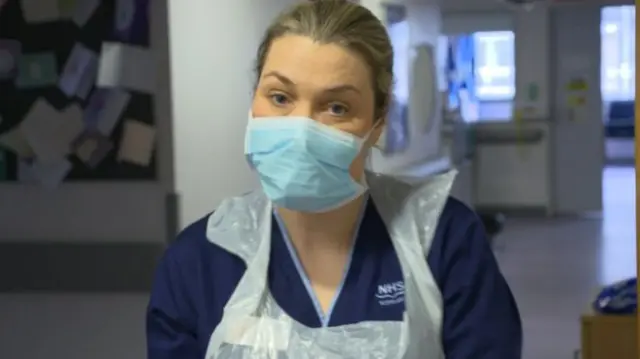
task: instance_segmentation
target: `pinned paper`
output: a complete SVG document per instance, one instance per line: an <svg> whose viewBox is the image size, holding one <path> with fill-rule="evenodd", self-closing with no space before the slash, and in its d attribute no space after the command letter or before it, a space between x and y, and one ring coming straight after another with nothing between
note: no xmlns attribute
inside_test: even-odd
<svg viewBox="0 0 640 359"><path fill-rule="evenodd" d="M86 100L89 94L94 87L98 69L98 65L97 56L96 57L96 61L92 61L89 66L85 74L82 78L80 82L76 93L76 97L82 100Z"/></svg>
<svg viewBox="0 0 640 359"><path fill-rule="evenodd" d="M113 148L112 142L106 137L98 133L85 131L74 142L72 146L74 150L74 154L84 163L91 168L95 168L107 155Z"/></svg>
<svg viewBox="0 0 640 359"><path fill-rule="evenodd" d="M56 21L60 19L61 17L57 2L52 0L21 0L22 13L25 21L32 24Z"/></svg>
<svg viewBox="0 0 640 359"><path fill-rule="evenodd" d="M59 86L63 93L68 97L72 97L77 96L83 100L87 95L95 78L97 67L97 54L80 43L74 45L70 55L66 63L61 77L59 82Z"/></svg>
<svg viewBox="0 0 640 359"><path fill-rule="evenodd" d="M18 67L18 59L20 58L21 50L21 45L18 41L14 40L4 39L0 39L0 80L4 79L13 78L17 75Z"/></svg>
<svg viewBox="0 0 640 359"><path fill-rule="evenodd" d="M16 79L16 86L20 88L31 88L44 87L55 84L57 80L56 58L54 54L47 52L48 53L26 54L22 55L18 64L18 75Z"/></svg>
<svg viewBox="0 0 640 359"><path fill-rule="evenodd" d="M46 188L53 189L58 187L68 175L72 169L72 163L66 159L62 159L58 161L49 163L44 163L38 160L28 161L29 162L24 161L19 164L18 173L18 178L21 182L32 183L36 183Z"/></svg>
<svg viewBox="0 0 640 359"><path fill-rule="evenodd" d="M82 114L80 108L75 105L69 107L62 112L56 111L49 103L40 98L33 106L19 127L39 162L45 164L57 163L64 159L71 151L71 143L83 130Z"/></svg>
<svg viewBox="0 0 640 359"><path fill-rule="evenodd" d="M124 129L117 157L118 161L131 163L143 166L148 166L152 159L154 151L156 131L152 126L135 120L129 120L124 123Z"/></svg>
<svg viewBox="0 0 640 359"><path fill-rule="evenodd" d="M114 26L115 32L115 39L122 42L132 43L140 45L144 45L148 43L149 39L149 0L116 0L115 22Z"/></svg>
<svg viewBox="0 0 640 359"><path fill-rule="evenodd" d="M71 17L73 22L79 27L84 27L91 18L96 11L100 4L100 0L76 0L74 2L75 8Z"/></svg>
<svg viewBox="0 0 640 359"><path fill-rule="evenodd" d="M121 117L122 113L128 104L131 96L128 92L116 89L96 89L91 96L88 104L85 110L84 121L86 128L95 130L107 137L111 135Z"/></svg>
<svg viewBox="0 0 640 359"><path fill-rule="evenodd" d="M152 52L142 47L130 46L118 43L104 43L102 47L99 63L99 67L97 84L99 87L114 88L123 88L152 94L155 90L155 70Z"/></svg>
<svg viewBox="0 0 640 359"><path fill-rule="evenodd" d="M34 156L34 152L27 140L19 128L15 128L7 132L0 134L0 148L4 148L4 149L13 153L20 158L30 158Z"/></svg>

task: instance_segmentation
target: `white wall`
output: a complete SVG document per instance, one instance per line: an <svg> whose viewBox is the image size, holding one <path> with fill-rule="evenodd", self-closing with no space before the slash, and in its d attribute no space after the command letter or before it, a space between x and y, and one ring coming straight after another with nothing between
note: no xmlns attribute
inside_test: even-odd
<svg viewBox="0 0 640 359"><path fill-rule="evenodd" d="M170 38L171 48L173 112L174 124L173 128L175 173L175 185L180 198L180 224L184 226L213 210L223 198L240 194L256 186L257 182L247 165L243 155L244 134L249 112L254 75L253 69L255 54L263 32L276 14L295 0L236 0L229 2L206 0L193 0L186 4L184 0L170 0Z"/></svg>

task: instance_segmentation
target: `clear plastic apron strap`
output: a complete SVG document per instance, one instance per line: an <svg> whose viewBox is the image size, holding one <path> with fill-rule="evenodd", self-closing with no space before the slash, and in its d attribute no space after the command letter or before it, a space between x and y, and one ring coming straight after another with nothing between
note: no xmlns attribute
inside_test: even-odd
<svg viewBox="0 0 640 359"><path fill-rule="evenodd" d="M206 354L205 359L214 359L216 354L221 346L225 341L230 329L229 326L234 324L234 318L243 317L250 317L258 314L264 296L268 290L267 279L271 242L271 226L272 206L270 203L267 209L263 213L262 239L256 254L250 263L247 263L247 268L231 297L225 306L222 319L211 335Z"/></svg>

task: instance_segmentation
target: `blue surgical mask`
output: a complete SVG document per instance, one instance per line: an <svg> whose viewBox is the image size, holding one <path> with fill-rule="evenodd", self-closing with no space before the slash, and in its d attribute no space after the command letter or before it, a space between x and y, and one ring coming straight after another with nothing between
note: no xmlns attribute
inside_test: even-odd
<svg viewBox="0 0 640 359"><path fill-rule="evenodd" d="M347 133L322 124L309 118L301 117L270 117L268 118L250 118L245 139L245 154L250 165L257 171L264 191L268 197L276 206L306 212L325 212L342 206L363 194L366 190L365 186L355 181L351 176L349 170L354 159L358 156L365 140Z"/></svg>

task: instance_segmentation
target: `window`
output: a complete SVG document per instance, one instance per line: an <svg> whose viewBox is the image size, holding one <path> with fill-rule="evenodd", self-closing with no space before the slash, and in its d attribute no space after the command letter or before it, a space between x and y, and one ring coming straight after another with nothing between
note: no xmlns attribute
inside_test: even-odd
<svg viewBox="0 0 640 359"><path fill-rule="evenodd" d="M449 103L459 104L464 118L468 121L501 121L510 120L512 116L513 100L515 93L515 44L513 31L483 31L465 35L448 36L448 51L446 65L447 80L449 91Z"/></svg>
<svg viewBox="0 0 640 359"><path fill-rule="evenodd" d="M511 31L491 31L489 32L477 32L472 35L474 48L473 56L474 66L475 97L480 101L511 101L515 94L515 56L514 33Z"/></svg>
<svg viewBox="0 0 640 359"><path fill-rule="evenodd" d="M635 6L612 6L603 8L601 14L601 92L604 101L627 100L635 100Z"/></svg>

